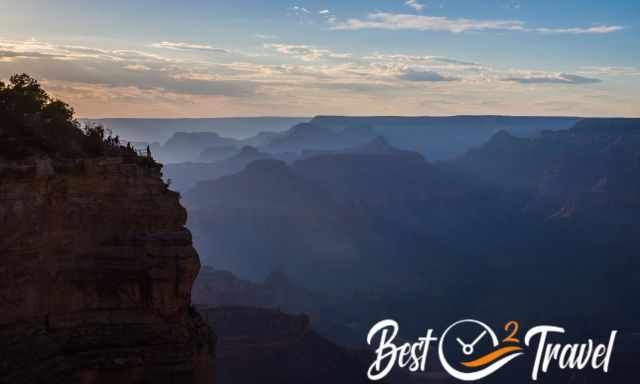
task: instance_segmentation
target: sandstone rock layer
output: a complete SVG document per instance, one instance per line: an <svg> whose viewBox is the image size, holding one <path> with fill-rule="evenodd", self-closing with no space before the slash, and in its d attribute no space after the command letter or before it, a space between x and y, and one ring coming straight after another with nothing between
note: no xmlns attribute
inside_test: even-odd
<svg viewBox="0 0 640 384"><path fill-rule="evenodd" d="M192 245L190 232L185 228L186 212L179 202L179 194L170 191L160 178L160 167L144 158L110 158L63 160L42 159L0 163L0 333L0 382L15 383L200 383L209 382L209 369L213 351L212 336L207 325L191 307L191 288L200 267L198 255Z"/></svg>

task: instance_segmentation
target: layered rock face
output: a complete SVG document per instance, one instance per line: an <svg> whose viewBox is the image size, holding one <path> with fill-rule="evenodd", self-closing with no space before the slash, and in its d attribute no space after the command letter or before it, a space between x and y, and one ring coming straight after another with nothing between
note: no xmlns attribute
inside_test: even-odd
<svg viewBox="0 0 640 384"><path fill-rule="evenodd" d="M248 384L263 383L296 384L302 383L309 384L364 384L369 382L366 377L366 362L371 357L367 354L361 359L362 351L349 350L334 344L317 333L310 327L309 318L305 315L289 315L274 309L238 307L224 307L208 308L204 307L198 309L211 325L215 326L219 339L216 359L218 368L216 374L217 384Z"/></svg>
<svg viewBox="0 0 640 384"><path fill-rule="evenodd" d="M203 266L193 287L192 298L194 305L208 307L221 307L236 306L266 308L277 308L289 313L304 313L313 316L327 307L327 299L305 288L298 283L291 280L285 273L278 271L272 273L262 282L258 283L238 278L232 272L217 270L210 267Z"/></svg>
<svg viewBox="0 0 640 384"><path fill-rule="evenodd" d="M213 354L212 336L207 325L191 307L191 288L200 267L198 255L192 245L190 232L185 228L186 210L179 205L179 194L170 191L161 179L159 165L141 158L116 157L72 160L32 159L19 162L0 162L0 339L0 382L15 383L53 382L70 383L209 383L210 362Z"/></svg>

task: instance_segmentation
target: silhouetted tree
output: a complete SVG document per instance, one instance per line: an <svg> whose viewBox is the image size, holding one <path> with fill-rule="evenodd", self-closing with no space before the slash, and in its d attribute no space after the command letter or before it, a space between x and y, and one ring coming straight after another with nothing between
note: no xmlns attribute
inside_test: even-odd
<svg viewBox="0 0 640 384"><path fill-rule="evenodd" d="M18 74L11 76L8 87L4 83L0 83L0 107L4 112L12 115L18 117L30 114L34 114L42 111L45 106L51 101L49 97L37 81L26 74Z"/></svg>
<svg viewBox="0 0 640 384"><path fill-rule="evenodd" d="M133 148L126 148L120 145L119 137L113 137L111 133L106 134L102 126L88 125L81 129L80 124L74 117L74 111L72 107L60 100L51 97L41 86L38 81L26 74L17 74L11 76L8 83L0 82L0 156L19 158L41 153L59 156L88 156L121 155L136 156Z"/></svg>

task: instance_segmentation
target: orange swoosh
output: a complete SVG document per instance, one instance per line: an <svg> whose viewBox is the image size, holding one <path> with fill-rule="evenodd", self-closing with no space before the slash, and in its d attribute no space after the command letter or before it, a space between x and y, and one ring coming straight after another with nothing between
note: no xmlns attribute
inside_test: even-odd
<svg viewBox="0 0 640 384"><path fill-rule="evenodd" d="M475 360L467 362L463 362L462 365L470 368L474 368L486 365L496 360L505 355L515 351L521 351L522 347L512 346L510 347L504 347L488 354Z"/></svg>

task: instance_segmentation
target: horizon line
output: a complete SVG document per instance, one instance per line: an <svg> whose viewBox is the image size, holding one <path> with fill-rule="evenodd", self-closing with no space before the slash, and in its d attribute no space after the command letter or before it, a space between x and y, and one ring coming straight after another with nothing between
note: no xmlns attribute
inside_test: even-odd
<svg viewBox="0 0 640 384"><path fill-rule="evenodd" d="M429 118L474 117L500 117L523 118L566 118L585 119L589 118L594 119L600 118L613 119L639 119L640 115L630 116L617 115L613 116L601 115L521 115L499 114L463 114L441 115L368 115L320 114L322 115L304 116L259 115L253 116L206 116L184 117L163 117L151 116L131 117L115 116L93 117L78 117L77 120L113 120L117 119L124 120L187 120L224 119L304 119L327 118Z"/></svg>

